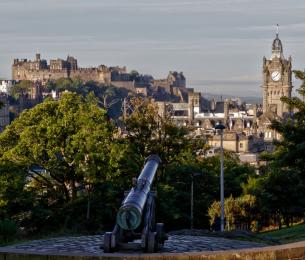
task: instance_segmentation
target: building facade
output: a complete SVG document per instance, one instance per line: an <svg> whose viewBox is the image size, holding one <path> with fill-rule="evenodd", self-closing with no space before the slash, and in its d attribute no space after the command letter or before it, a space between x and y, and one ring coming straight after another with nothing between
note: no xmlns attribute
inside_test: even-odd
<svg viewBox="0 0 305 260"><path fill-rule="evenodd" d="M15 84L15 82L11 80L0 80L0 92L2 93L9 94L10 92L10 91Z"/></svg>
<svg viewBox="0 0 305 260"><path fill-rule="evenodd" d="M262 84L263 92L263 113L271 112L275 114L280 117L284 117L289 111L289 107L280 100L282 96L291 97L292 87L292 61L291 57L285 59L283 52L283 46L277 31L276 37L273 41L272 46L272 54L270 59L263 58L263 86Z"/></svg>
<svg viewBox="0 0 305 260"><path fill-rule="evenodd" d="M61 78L78 78L85 82L89 81L93 81L104 84L111 84L116 87L129 89L134 91L134 83L131 79L129 73L127 73L126 67L108 67L104 65L101 65L97 67L87 68L79 68L77 60L74 57L68 56L66 60L60 59L54 59L50 60L49 65L46 60L42 59L40 54L36 54L36 57L34 61L23 59L15 59L12 68L12 79L16 81L25 80L29 80L35 82L40 82L44 85L47 81L55 81Z"/></svg>

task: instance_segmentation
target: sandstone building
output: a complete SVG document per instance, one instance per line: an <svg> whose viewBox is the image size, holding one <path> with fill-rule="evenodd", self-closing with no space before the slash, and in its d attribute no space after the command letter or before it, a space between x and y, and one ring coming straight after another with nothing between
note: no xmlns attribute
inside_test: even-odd
<svg viewBox="0 0 305 260"><path fill-rule="evenodd" d="M285 96L290 98L293 86L292 85L292 58L285 59L283 52L283 46L281 41L279 38L278 30L272 44L272 52L271 57L269 60L264 57L263 60L263 83L262 87L263 91L263 114L258 117L258 131L263 134L266 141L271 141L274 139L279 139L280 135L274 130L270 129L270 126L273 119L280 120L288 116L290 112L288 106L281 101L281 97Z"/></svg>
<svg viewBox="0 0 305 260"><path fill-rule="evenodd" d="M184 96L187 92L186 87L186 79L182 72L178 72L174 71L175 72L170 71L166 79L159 79L153 80L152 86L157 92L160 88L164 90L168 93L172 95L180 96L180 100L186 100Z"/></svg>
<svg viewBox="0 0 305 260"><path fill-rule="evenodd" d="M11 90L15 83L14 81L10 80L0 80L0 93L2 93L9 94Z"/></svg>
<svg viewBox="0 0 305 260"><path fill-rule="evenodd" d="M49 65L46 60L41 58L41 54L36 54L36 57L34 61L23 59L15 59L12 68L12 79L17 81L22 80L29 80L35 82L41 82L44 84L49 81L55 81L61 78L79 78L85 82L90 81L106 84L111 84L117 87L123 87L134 91L134 81L130 78L130 74L127 72L126 67L108 67L104 65L101 65L97 67L89 68L79 68L77 60L74 57L68 56L66 60L60 59L50 60Z"/></svg>
<svg viewBox="0 0 305 260"><path fill-rule="evenodd" d="M283 52L283 47L277 31L276 37L273 41L272 46L272 54L270 59L268 61L264 56L263 61L263 86L262 84L263 92L263 112L266 113L269 111L276 114L277 116L282 117L289 112L288 106L281 102L280 98L284 96L291 97L292 85L292 61L291 57L285 59Z"/></svg>

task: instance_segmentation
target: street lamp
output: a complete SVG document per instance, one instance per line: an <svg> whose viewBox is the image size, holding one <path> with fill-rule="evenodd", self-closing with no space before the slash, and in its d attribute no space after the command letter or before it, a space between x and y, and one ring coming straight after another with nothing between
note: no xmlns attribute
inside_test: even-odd
<svg viewBox="0 0 305 260"><path fill-rule="evenodd" d="M201 173L192 173L191 178L191 215L190 220L191 218L191 231L193 228L193 217L194 201L194 183L193 181L194 177L202 175Z"/></svg>
<svg viewBox="0 0 305 260"><path fill-rule="evenodd" d="M221 138L221 146L220 167L220 194L221 212L221 218L220 216L221 222L221 232L225 231L224 230L224 164L223 145L223 131L225 128L225 126L220 123L215 126L216 131L217 130L220 130Z"/></svg>

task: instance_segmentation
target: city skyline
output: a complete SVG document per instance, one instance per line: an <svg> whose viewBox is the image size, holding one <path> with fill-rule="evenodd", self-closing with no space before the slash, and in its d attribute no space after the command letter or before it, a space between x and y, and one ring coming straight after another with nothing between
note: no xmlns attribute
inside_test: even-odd
<svg viewBox="0 0 305 260"><path fill-rule="evenodd" d="M157 0L152 3L148 1L131 0L127 3L121 0L109 2L93 0L84 2L79 0L48 0L42 3L38 0L30 0L25 3L19 0L2 0L0 4L0 36L0 77L11 78L11 65L14 58L34 58L35 52L39 51L45 59L65 57L69 54L78 58L80 67L96 66L101 64L127 66L128 70L134 69L144 74L150 74L157 78L164 78L170 70L183 71L187 79L187 87L193 87L198 91L219 94L230 94L244 96L261 96L262 72L262 57L271 57L271 45L276 33L276 24L280 23L280 37L283 43L285 57L292 56L293 69L304 69L305 53L301 50L305 42L305 38L301 33L305 28L305 20L303 16L305 9L305 4L297 1L263 1L235 0L203 1L189 0L165 1ZM293 84L297 88L299 84L297 82Z"/></svg>

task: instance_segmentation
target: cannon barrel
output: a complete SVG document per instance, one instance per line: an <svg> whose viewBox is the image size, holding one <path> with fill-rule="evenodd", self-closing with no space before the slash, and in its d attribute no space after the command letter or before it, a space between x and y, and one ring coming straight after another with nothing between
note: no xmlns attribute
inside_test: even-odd
<svg viewBox="0 0 305 260"><path fill-rule="evenodd" d="M116 222L122 229L127 230L133 230L137 228L141 224L142 216L145 204L149 193L151 188L151 185L154 179L158 167L162 160L156 155L150 155L147 159L139 177L138 178L135 187L132 188L129 193L124 200L118 212Z"/></svg>

